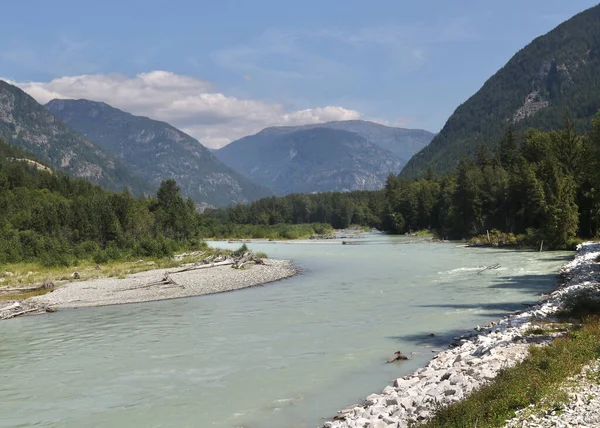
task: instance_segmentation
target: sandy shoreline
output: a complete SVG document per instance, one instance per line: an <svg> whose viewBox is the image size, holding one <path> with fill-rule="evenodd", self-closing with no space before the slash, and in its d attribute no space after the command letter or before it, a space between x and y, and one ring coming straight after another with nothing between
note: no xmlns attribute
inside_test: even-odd
<svg viewBox="0 0 600 428"><path fill-rule="evenodd" d="M363 405L341 410L336 420L324 423L324 428L353 428L358 427L387 428L401 428L429 420L438 408L461 400L474 390L494 379L503 368L509 367L526 358L530 344L549 343L554 337L550 335L540 337L527 335L527 330L532 327L532 320L546 320L559 310L566 297L588 292L600 290L600 276L595 261L600 255L600 243L585 243L580 246L574 260L563 267L561 273L565 281L560 288L550 294L544 301L530 309L508 316L480 332L461 338L458 346L439 353L428 365L409 375L397 379L380 393L368 395ZM580 412L585 413L586 409L582 406Z"/></svg>
<svg viewBox="0 0 600 428"><path fill-rule="evenodd" d="M160 269L151 270L128 275L124 278L102 278L84 281L73 281L49 293L33 297L17 303L25 309L39 307L40 311L33 311L29 313L43 313L50 307L52 311L63 308L76 308L134 303L188 297L232 291L265 284L288 278L297 274L298 270L291 261L266 259L264 265L247 264L243 269L233 269L230 265L213 267L206 269L177 272L185 269L185 265L178 268ZM13 302L5 302L4 307L16 304ZM163 281L167 274L170 281Z"/></svg>

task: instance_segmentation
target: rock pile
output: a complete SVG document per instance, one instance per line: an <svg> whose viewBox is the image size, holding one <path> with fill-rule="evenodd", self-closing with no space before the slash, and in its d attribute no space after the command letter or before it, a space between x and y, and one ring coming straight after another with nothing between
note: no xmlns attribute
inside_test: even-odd
<svg viewBox="0 0 600 428"><path fill-rule="evenodd" d="M591 289L600 289L598 271L595 267L595 261L600 254L600 243L587 243L581 245L574 260L565 266L560 273L564 281L563 287L550 294L544 302L526 311L506 317L475 335L461 338L458 346L440 353L425 367L418 370L411 375L397 379L392 386L388 386L379 394L372 394L366 398L364 405L341 411L335 420L325 423L324 428L399 428L425 421L432 417L437 408L457 402L478 388L496 377L501 369L512 366L526 357L533 338L524 334L532 325L532 320L545 320L560 308L566 297L581 293L587 293ZM553 336L547 336L544 341L549 342Z"/></svg>

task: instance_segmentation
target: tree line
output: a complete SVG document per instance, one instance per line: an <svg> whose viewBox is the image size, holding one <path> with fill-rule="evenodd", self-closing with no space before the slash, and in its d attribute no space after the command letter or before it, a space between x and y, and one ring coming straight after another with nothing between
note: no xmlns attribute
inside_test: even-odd
<svg viewBox="0 0 600 428"><path fill-rule="evenodd" d="M182 196L180 189L174 180L164 180L155 195L136 198L126 189L119 193L104 189L82 178L72 178L60 171L53 171L45 165L34 160L32 155L0 140L0 264L24 262L36 262L48 266L66 266L76 264L81 260L92 260L100 264L111 260L147 257L170 257L175 252L203 248L206 238L246 238L293 239L331 231L329 224L297 224L284 223L273 225L236 224L199 213L193 200Z"/></svg>
<svg viewBox="0 0 600 428"><path fill-rule="evenodd" d="M481 235L498 243L533 246L543 245L549 249L571 248L579 239L597 237L600 232L600 118L592 120L590 131L585 135L578 135L569 119L562 130L547 132L533 130L517 134L509 128L493 152L480 145L474 159L461 159L454 173L436 177L431 170L419 179L406 179L390 175L383 190L289 195L265 198L249 204L239 204L226 209L211 209L199 214L193 199L184 199L175 180L165 180L155 195L136 198L127 190L118 193L103 189L82 178L72 178L59 171L46 171L23 159L32 159L31 155L0 141L0 264L33 261L49 265L68 265L83 259L92 259L98 263L130 257L167 257L177 251L200 248L207 238L246 238L291 239L330 232L331 228L345 228L351 225L369 226L389 233L402 234L427 229L436 232L440 238L455 239L472 238ZM475 238L477 242L485 242L485 238Z"/></svg>
<svg viewBox="0 0 600 428"><path fill-rule="evenodd" d="M440 179L427 178L410 182L391 177L386 186L387 211L385 215L385 228L393 232L401 232L426 226L436 230L440 236L455 239L477 236L491 230L503 231L508 242L533 246L544 242L548 249L571 248L581 238L597 237L600 226L600 119L594 119L591 132L584 136L576 135L572 121L567 119L563 129L549 132L530 130L517 137L509 128L493 153L489 153L480 145L474 160L462 159L454 173Z"/></svg>
<svg viewBox="0 0 600 428"><path fill-rule="evenodd" d="M532 130L517 134L510 127L492 152L480 143L474 159L462 158L453 173L438 177L430 170L423 178L407 179L389 175L384 190L341 193L299 194L276 198L266 198L247 205L240 205L224 210L208 211L207 215L226 223L265 225L283 223L295 224L309 222L327 223L339 229L354 224L372 227L391 233L400 234L426 229L436 232L439 237L450 239L472 238L493 231L491 236L505 244L537 246L543 242L546 249L572 248L580 238L590 238L598 236L600 229L600 117L591 122L591 130L585 135L577 135L571 121L567 118L563 129L547 132Z"/></svg>

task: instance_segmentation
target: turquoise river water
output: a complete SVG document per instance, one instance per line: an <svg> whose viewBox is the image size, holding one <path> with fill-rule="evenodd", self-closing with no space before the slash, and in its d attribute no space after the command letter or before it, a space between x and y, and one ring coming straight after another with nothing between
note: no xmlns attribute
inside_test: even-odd
<svg viewBox="0 0 600 428"><path fill-rule="evenodd" d="M370 393L379 392L392 380L426 364L436 349L443 349L456 335L522 308L522 302L535 302L540 293L549 291L556 285L556 272L572 254L465 248L452 243L430 243L413 238L369 234L352 245L341 245L340 241L273 243L251 243L252 250L267 252L270 257L294 259L304 272L299 276L264 286L223 294L148 303L61 311L43 316L18 318L0 323L0 427L162 427L273 428L318 427L339 409L358 402ZM386 364L386 358L398 350L413 357L410 361ZM481 271L483 266L500 264L500 269ZM214 243L218 246L233 248L240 244Z"/></svg>

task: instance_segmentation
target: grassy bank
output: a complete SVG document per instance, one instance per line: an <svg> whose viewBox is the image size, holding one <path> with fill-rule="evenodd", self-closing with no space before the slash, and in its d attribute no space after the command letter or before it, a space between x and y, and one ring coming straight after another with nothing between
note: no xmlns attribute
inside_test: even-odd
<svg viewBox="0 0 600 428"><path fill-rule="evenodd" d="M412 232L406 234L410 236L421 237L437 237L436 233L434 231L427 229L423 229Z"/></svg>
<svg viewBox="0 0 600 428"><path fill-rule="evenodd" d="M532 230L525 234L520 234L508 233L493 229L484 234L473 237L468 242L469 246L482 247L509 247L526 249L545 250L573 250L583 241L578 238L572 238L563 246L554 248L545 243L539 235Z"/></svg>
<svg viewBox="0 0 600 428"><path fill-rule="evenodd" d="M320 235L333 232L333 228L328 224L316 223L310 224L286 224L264 225L238 224L223 224L218 226L214 226L211 231L211 236L206 238L217 239L261 239L286 240L308 238L314 235Z"/></svg>
<svg viewBox="0 0 600 428"><path fill-rule="evenodd" d="M585 364L600 357L600 319L599 312L600 306L598 299L589 296L575 299L567 303L565 311L561 314L564 319L578 322L571 324L564 336L554 339L550 345L543 347L531 347L529 356L522 362L501 372L494 381L476 391L463 401L439 410L434 418L423 426L430 428L467 427L503 427L506 421L514 416L516 410L525 408L533 404L535 409L542 410L550 408L560 411L562 404L569 398L558 386L568 378L580 372ZM548 324L529 330L529 334L544 334L564 328L565 324Z"/></svg>
<svg viewBox="0 0 600 428"><path fill-rule="evenodd" d="M185 263L197 261L193 257L184 259L174 257L176 253L202 254L202 257L207 257L214 251L203 240L195 239L183 241L162 238L154 240L145 239L133 246L121 247L110 243L103 248L95 242L87 242L74 246L65 245L58 251L28 251L29 256L22 260L23 257L15 257L16 262L7 262L0 264L0 298L8 298L1 291L8 287L22 287L34 284L40 284L46 280L57 282L70 280L74 271L78 272L82 279L91 279L101 277L118 277L150 269L175 267ZM286 240L308 238L314 235L330 233L334 230L329 224L305 224L248 225L240 224L224 224L205 232L204 239L255 239Z"/></svg>

